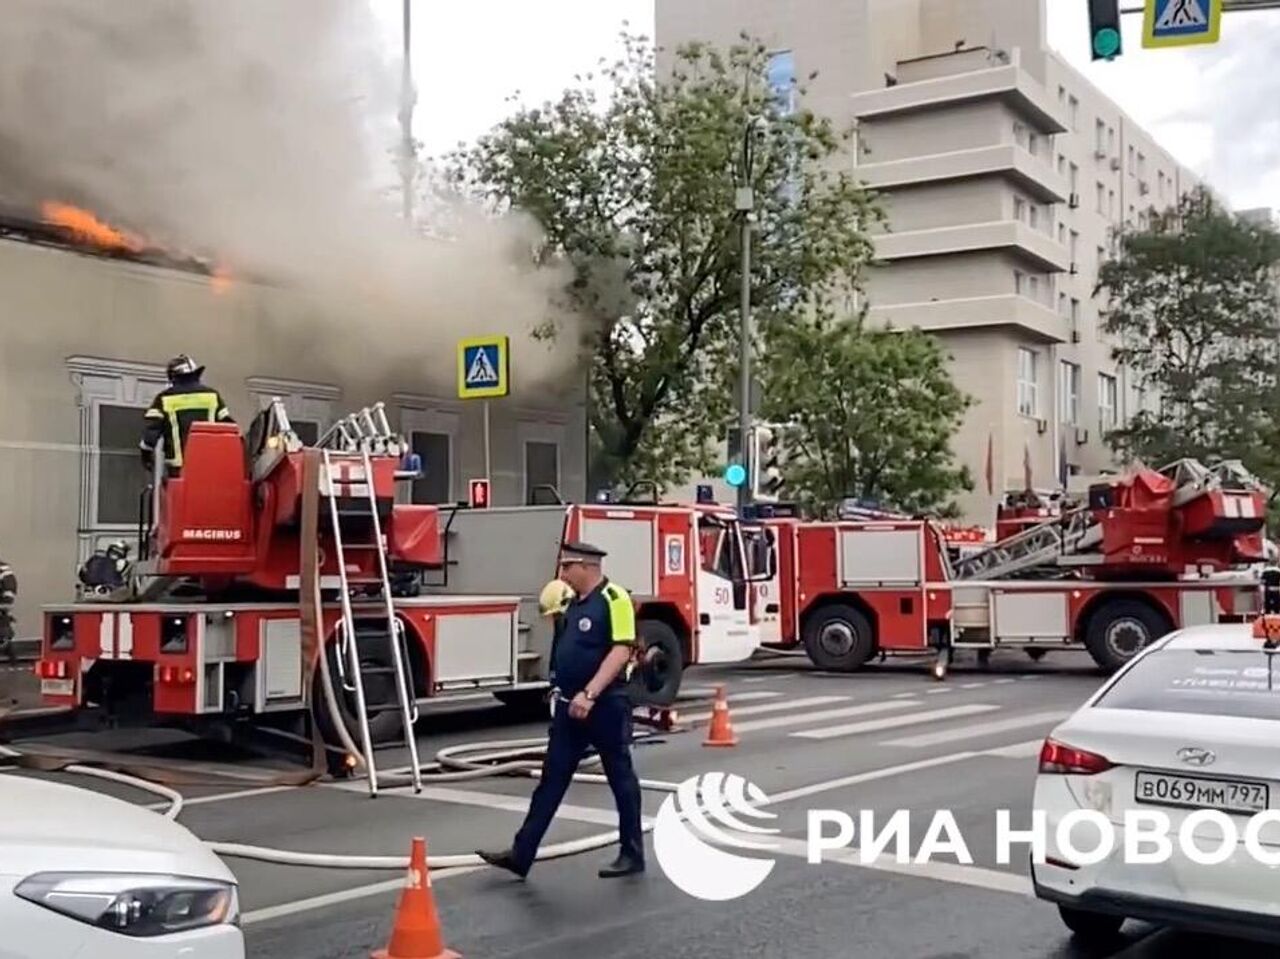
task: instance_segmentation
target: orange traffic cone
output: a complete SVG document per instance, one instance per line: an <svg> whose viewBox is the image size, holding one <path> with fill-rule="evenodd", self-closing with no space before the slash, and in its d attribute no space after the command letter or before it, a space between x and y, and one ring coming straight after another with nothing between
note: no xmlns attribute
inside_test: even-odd
<svg viewBox="0 0 1280 959"><path fill-rule="evenodd" d="M702 745L709 746L729 747L738 745L738 739L733 730L730 718L727 700L724 685L716 686L716 698L707 737Z"/></svg>
<svg viewBox="0 0 1280 959"><path fill-rule="evenodd" d="M427 868L425 839L416 836L412 842L411 861L388 947L371 953L372 959L460 959L459 954L445 947Z"/></svg>

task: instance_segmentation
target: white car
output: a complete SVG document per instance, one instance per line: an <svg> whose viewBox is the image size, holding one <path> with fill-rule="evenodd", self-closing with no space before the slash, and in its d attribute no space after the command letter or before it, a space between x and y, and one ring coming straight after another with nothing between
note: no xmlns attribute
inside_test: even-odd
<svg viewBox="0 0 1280 959"><path fill-rule="evenodd" d="M1048 840L1043 863L1032 860L1032 877L1037 897L1057 904L1065 924L1084 940L1113 937L1128 918L1231 936L1280 941L1280 811L1258 819L1257 814L1280 807L1280 647L1271 651L1248 623L1185 628L1156 641L1107 681L1079 710L1051 732L1042 749L1033 809L1045 812ZM1138 862L1126 852L1126 817L1131 839L1152 827L1135 822L1134 814L1168 816L1170 850L1163 862ZM1075 858L1057 843L1058 825L1075 810L1098 811L1114 826L1114 842L1106 844L1102 824L1080 826L1069 835ZM1080 861L1098 849L1107 855L1095 865ZM1194 861L1204 852L1223 861L1210 864ZM1181 842L1183 823L1195 814L1185 833L1195 844ZM1145 853L1160 852L1157 843L1134 848Z"/></svg>
<svg viewBox="0 0 1280 959"><path fill-rule="evenodd" d="M150 810L85 789L14 775L0 775L0 959L233 959L244 959L244 940L239 925L238 887L229 869L186 828Z"/></svg>

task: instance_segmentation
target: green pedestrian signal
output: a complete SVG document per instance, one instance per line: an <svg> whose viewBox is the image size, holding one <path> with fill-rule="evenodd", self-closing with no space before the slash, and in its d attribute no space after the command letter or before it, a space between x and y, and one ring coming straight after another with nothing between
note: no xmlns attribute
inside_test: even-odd
<svg viewBox="0 0 1280 959"><path fill-rule="evenodd" d="M1122 45L1119 0L1089 0L1088 10L1092 60L1106 59L1110 60L1122 53Z"/></svg>
<svg viewBox="0 0 1280 959"><path fill-rule="evenodd" d="M725 482L730 486L736 488L741 487L746 483L747 477L747 472L744 466L737 463L729 465L726 469L724 475Z"/></svg>

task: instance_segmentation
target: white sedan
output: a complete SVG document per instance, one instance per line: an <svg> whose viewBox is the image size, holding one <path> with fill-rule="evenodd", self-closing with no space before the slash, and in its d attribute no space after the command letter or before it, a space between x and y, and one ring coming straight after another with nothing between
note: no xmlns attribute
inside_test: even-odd
<svg viewBox="0 0 1280 959"><path fill-rule="evenodd" d="M1042 862L1033 856L1032 877L1037 897L1057 904L1065 924L1084 940L1114 937L1127 918L1233 936L1280 941L1280 690L1280 649L1270 649L1248 623L1185 628L1152 644L1101 687L1078 711L1053 730L1043 746L1033 808L1045 813L1047 842ZM1065 816L1081 822L1083 810L1097 822L1070 830L1065 849L1057 834ZM1155 839L1137 840L1167 826L1168 848ZM1107 821L1114 835L1105 839Z"/></svg>
<svg viewBox="0 0 1280 959"><path fill-rule="evenodd" d="M184 827L149 810L81 788L12 775L0 775L0 959L178 959L244 959L244 941L239 925L238 889L235 879L223 863Z"/></svg>

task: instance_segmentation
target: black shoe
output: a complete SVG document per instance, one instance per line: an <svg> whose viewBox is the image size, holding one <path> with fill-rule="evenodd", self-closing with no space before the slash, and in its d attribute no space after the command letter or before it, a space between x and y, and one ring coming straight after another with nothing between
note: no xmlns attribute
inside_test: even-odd
<svg viewBox="0 0 1280 959"><path fill-rule="evenodd" d="M645 871L645 865L643 861L627 855L620 855L611 863L600 868L598 875L602 878L613 878L642 873Z"/></svg>
<svg viewBox="0 0 1280 959"><path fill-rule="evenodd" d="M527 870L521 870L518 866L514 857L509 850L501 852L492 852L477 850L476 854L488 864L497 868L504 869L523 879L527 874Z"/></svg>

